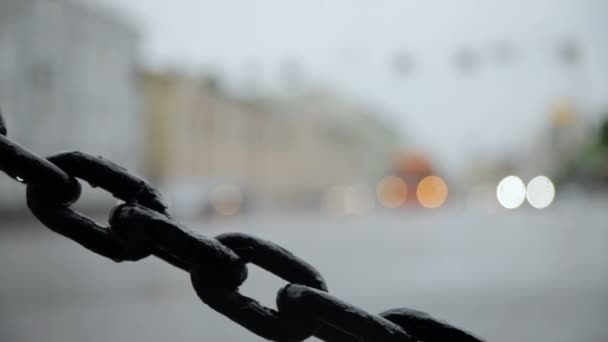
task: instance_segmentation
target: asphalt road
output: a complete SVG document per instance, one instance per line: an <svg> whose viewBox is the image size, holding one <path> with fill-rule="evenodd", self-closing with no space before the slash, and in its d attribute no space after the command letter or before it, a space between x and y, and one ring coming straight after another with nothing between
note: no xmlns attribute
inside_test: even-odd
<svg viewBox="0 0 608 342"><path fill-rule="evenodd" d="M264 216L210 223L190 222L190 227L208 235L231 231L249 232L277 242L316 266L324 275L333 294L372 312L403 306L422 310L462 327L489 341L605 342L608 338L608 233L606 201L575 205L557 205L543 212L524 209L519 211L472 215L463 208L452 208L435 212L409 211L356 218L328 218L314 215ZM186 274L152 258L135 263L116 263L106 260L51 232L34 221L0 227L0 341L34 341L57 342L84 341L262 341L214 312L198 300ZM242 291L271 306L282 281L256 268L250 268L250 276Z"/></svg>

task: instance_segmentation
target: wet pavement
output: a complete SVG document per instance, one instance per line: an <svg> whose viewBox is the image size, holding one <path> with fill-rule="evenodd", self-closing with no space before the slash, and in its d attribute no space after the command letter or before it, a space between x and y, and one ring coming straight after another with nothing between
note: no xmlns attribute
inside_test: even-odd
<svg viewBox="0 0 608 342"><path fill-rule="evenodd" d="M189 222L188 226L208 236L231 231L248 232L277 242L317 267L325 277L332 294L372 312L404 306L429 312L490 341L602 342L608 340L608 216L604 202L581 206L561 205L542 212L525 209L507 213L472 215L461 207L432 212L415 210L356 218L330 218L305 214L258 216L219 222ZM114 263L91 253L31 221L0 227L0 341L38 341L53 342L86 341L262 341L205 306L194 293L187 274L153 258L134 263ZM276 292L285 282L252 266L243 292L273 307Z"/></svg>

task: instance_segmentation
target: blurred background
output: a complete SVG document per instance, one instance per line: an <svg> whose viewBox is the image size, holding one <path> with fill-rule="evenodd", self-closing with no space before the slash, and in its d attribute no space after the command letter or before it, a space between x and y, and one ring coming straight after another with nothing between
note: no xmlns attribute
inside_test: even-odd
<svg viewBox="0 0 608 342"><path fill-rule="evenodd" d="M608 0L474 1L263 1L0 0L0 105L11 138L41 155L74 149L108 158L149 180L163 192L175 219L208 236L234 231L247 232L277 242L313 264L323 273L333 294L374 313L401 306L427 311L490 341L605 341L608 337L608 230L608 28ZM167 341L256 341L261 340L205 306L196 296L186 275L154 259L116 265L41 226L26 209L23 185L0 176L0 341ZM282 282L254 268L242 291L271 306ZM77 208L105 223L115 198L87 187Z"/></svg>

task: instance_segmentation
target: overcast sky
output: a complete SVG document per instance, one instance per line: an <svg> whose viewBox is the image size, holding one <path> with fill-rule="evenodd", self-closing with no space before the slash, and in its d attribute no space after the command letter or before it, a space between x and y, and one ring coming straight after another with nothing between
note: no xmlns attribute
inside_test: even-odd
<svg viewBox="0 0 608 342"><path fill-rule="evenodd" d="M572 98L590 117L597 116L601 108L608 109L608 1L604 0L510 0L447 1L319 0L294 1L282 0L229 0L213 1L191 0L87 0L100 2L125 13L135 21L142 34L142 61L153 68L175 66L192 70L214 70L234 85L242 85L254 75L263 90L270 91L279 87L280 67L284 62L296 60L303 70L303 78L310 84L318 84L349 97L354 101L377 108L399 128L414 146L432 153L443 167L462 167L471 157L499 155L523 150L546 122L550 105L562 96ZM583 56L578 65L568 68L558 58L557 49L565 41L576 41ZM456 67L454 54L467 48L479 62L471 74L464 74ZM401 78L395 75L392 62L395 56L404 53L410 58L412 70ZM496 47L506 41L508 59L502 63L496 57Z"/></svg>

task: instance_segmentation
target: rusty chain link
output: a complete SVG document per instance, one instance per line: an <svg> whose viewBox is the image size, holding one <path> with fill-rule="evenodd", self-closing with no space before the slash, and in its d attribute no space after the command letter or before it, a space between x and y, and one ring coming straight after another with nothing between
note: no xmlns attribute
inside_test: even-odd
<svg viewBox="0 0 608 342"><path fill-rule="evenodd" d="M255 334L272 341L303 341L312 336L328 342L373 341L472 342L481 340L464 331L437 320L422 312L406 309L393 309L377 315L368 313L329 294L324 279L314 267L278 245L251 235L239 233L224 234L211 238L197 234L172 219L160 193L149 183L108 160L80 152L62 153L43 158L7 138L6 125L0 112L0 169L13 179L26 184L27 206L39 221L52 230L115 262L134 261L153 255L189 273L196 293L204 303ZM265 307L255 300L239 293L239 286L247 279L247 263L252 263L285 280L288 284L277 292L277 310ZM102 226L71 208L81 195L81 186L77 179L85 180L91 185L105 190L124 202L112 209L108 226Z"/></svg>

